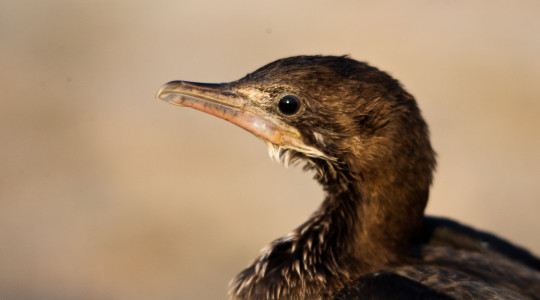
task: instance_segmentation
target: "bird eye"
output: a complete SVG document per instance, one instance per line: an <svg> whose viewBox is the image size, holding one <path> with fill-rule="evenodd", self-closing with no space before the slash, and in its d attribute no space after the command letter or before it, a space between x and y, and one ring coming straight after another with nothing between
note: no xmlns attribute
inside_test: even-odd
<svg viewBox="0 0 540 300"><path fill-rule="evenodd" d="M291 95L288 95L281 98L278 103L278 108L281 113L288 116L291 116L295 114L299 111L300 107L300 101L295 97Z"/></svg>

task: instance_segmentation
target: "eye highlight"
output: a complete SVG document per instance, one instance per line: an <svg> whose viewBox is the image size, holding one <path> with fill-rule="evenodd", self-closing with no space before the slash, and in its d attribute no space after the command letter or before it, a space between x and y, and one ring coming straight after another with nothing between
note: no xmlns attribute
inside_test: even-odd
<svg viewBox="0 0 540 300"><path fill-rule="evenodd" d="M281 113L287 116L291 116L297 113L300 109L301 104L299 100L294 96L290 95L286 95L281 98L278 103L278 108Z"/></svg>

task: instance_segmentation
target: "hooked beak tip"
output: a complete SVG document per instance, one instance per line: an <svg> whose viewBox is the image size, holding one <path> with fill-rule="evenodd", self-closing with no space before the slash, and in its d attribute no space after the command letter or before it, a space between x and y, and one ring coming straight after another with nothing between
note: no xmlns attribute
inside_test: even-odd
<svg viewBox="0 0 540 300"><path fill-rule="evenodd" d="M175 89L183 84L182 81L171 81L161 86L156 96L156 100L157 99L168 102L173 102L177 97L174 92Z"/></svg>

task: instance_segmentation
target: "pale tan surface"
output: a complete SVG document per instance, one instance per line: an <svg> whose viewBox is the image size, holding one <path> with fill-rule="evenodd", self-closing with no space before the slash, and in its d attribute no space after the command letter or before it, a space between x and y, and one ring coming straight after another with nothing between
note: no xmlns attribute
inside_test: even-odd
<svg viewBox="0 0 540 300"><path fill-rule="evenodd" d="M299 54L349 54L356 59L365 60L396 76L417 98L432 131L433 143L439 155L439 166L428 212L453 218L499 234L540 254L540 155L540 3L536 1L442 1L294 1L185 1L120 2L110 1L25 1L5 0L0 3L0 213L0 299L224 299L227 282L251 260L265 244L301 223L317 206L323 195L318 186L297 168L287 170L269 161L264 144L239 128L193 110L179 108L153 99L161 83L175 79L216 82L233 80L277 58Z"/></svg>

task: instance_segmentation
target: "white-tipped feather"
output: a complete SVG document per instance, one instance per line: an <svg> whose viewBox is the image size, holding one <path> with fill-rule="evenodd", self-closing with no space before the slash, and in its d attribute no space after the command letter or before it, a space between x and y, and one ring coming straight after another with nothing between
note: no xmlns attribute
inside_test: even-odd
<svg viewBox="0 0 540 300"><path fill-rule="evenodd" d="M298 160L304 156L323 159L329 161L335 161L336 158L329 156L317 149L313 147L305 145L297 146L282 146L267 142L268 149L269 155L272 160L276 162L281 163L287 167L298 162Z"/></svg>

